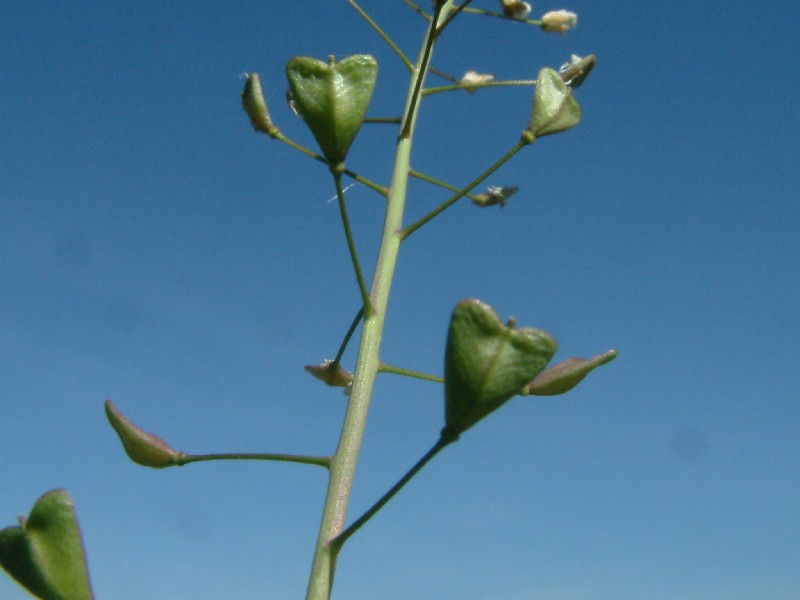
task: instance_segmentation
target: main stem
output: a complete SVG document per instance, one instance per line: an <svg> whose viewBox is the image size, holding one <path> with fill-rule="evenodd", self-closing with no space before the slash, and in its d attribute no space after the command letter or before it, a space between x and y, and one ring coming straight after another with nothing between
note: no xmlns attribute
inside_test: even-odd
<svg viewBox="0 0 800 600"><path fill-rule="evenodd" d="M350 397L337 450L332 460L327 492L305 600L329 600L332 587L336 561L340 547L330 543L344 528L346 513L375 379L380 365L379 351L390 290L401 240L400 236L406 193L413 133L419 106L419 96L430 59L440 9L432 21L421 52L412 74L403 117L400 137L397 142L392 180L388 196L382 239L370 293L372 311L365 314L361 340Z"/></svg>

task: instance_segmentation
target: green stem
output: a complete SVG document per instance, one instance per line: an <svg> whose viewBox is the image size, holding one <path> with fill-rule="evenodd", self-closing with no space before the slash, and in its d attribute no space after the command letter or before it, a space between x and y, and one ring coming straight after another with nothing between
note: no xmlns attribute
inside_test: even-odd
<svg viewBox="0 0 800 600"><path fill-rule="evenodd" d="M508 16L502 13L476 8L465 8L462 12L486 16L500 18L506 20L528 24L536 26L541 26L541 21L533 19L520 19Z"/></svg>
<svg viewBox="0 0 800 600"><path fill-rule="evenodd" d="M272 138L284 143L306 155L330 167L329 161L323 156L284 136L283 134L276 130L274 133L270 134ZM385 197L389 194L387 188L367 179L346 168L342 173L375 191Z"/></svg>
<svg viewBox="0 0 800 600"><path fill-rule="evenodd" d="M363 123L380 124L398 124L402 121L400 117L374 117L372 118L365 118Z"/></svg>
<svg viewBox="0 0 800 600"><path fill-rule="evenodd" d="M176 461L177 467L196 462L224 460L255 460L289 462L321 466L330 470L331 457L311 456L266 453L217 453L198 455L182 454Z"/></svg>
<svg viewBox="0 0 800 600"><path fill-rule="evenodd" d="M345 198L341 183L341 172L332 171L335 183L341 218L346 237L347 243L355 273L361 296L365 314L370 314L372 311L372 306L366 286L354 242L347 212Z"/></svg>
<svg viewBox="0 0 800 600"><path fill-rule="evenodd" d="M443 22L438 27L437 35L439 35L450 23L458 14L468 7L472 0L465 0L462 4L454 7Z"/></svg>
<svg viewBox="0 0 800 600"><path fill-rule="evenodd" d="M430 67L429 69L429 73L437 76L448 81L450 81L456 84L459 82L459 79L437 69ZM422 94L425 94L424 90Z"/></svg>
<svg viewBox="0 0 800 600"><path fill-rule="evenodd" d="M395 53L401 60L409 71L413 70L414 65L405 55L394 42L360 6L353 0L347 0L348 2L359 14L378 34L384 41Z"/></svg>
<svg viewBox="0 0 800 600"><path fill-rule="evenodd" d="M331 371L336 371L348 344L357 326L360 322L364 315L364 308L362 304L356 316L352 322L344 338L334 359L329 367Z"/></svg>
<svg viewBox="0 0 800 600"><path fill-rule="evenodd" d="M459 435L446 430L443 430L440 438L428 452L396 483L376 502L363 514L332 541L333 545L339 548L386 504L390 500L431 460L444 448L448 445L458 440Z"/></svg>
<svg viewBox="0 0 800 600"><path fill-rule="evenodd" d="M404 119L401 123L400 134L400 139L410 137L413 125L413 121L418 113L418 106L421 99L421 92L423 84L431 58L436 37L436 33L440 17L446 6L448 10L453 0L448 0L446 3L442 3L434 12L434 16L431 22L431 28L426 36L422 53L420 60L420 67L414 73L412 80L414 86L409 98L410 102L404 112Z"/></svg>
<svg viewBox="0 0 800 600"><path fill-rule="evenodd" d="M457 187L425 174L415 170L411 169L409 173L410 176L454 192L459 192L462 190ZM478 200L477 196L470 194L466 194L467 197L474 200Z"/></svg>
<svg viewBox="0 0 800 600"><path fill-rule="evenodd" d="M399 233L402 227L413 133L419 104L418 97L431 55L429 40L433 39L440 12L437 12L430 25L425 40L424 49L412 73L404 114L406 135L397 138L392 180L387 200L383 233L371 288L372 312L365 314L360 346L348 405L337 450L332 461L328 486L305 600L329 600L332 587L336 561L339 549L330 543L344 528L346 513L375 380L380 363L379 354L389 296L401 240Z"/></svg>
<svg viewBox="0 0 800 600"><path fill-rule="evenodd" d="M441 377L407 369L391 365L381 362L379 368L379 372L383 372L395 374L439 383L444 383L444 379Z"/></svg>
<svg viewBox="0 0 800 600"><path fill-rule="evenodd" d="M404 229L400 234L403 241L417 230L460 199L465 196L474 188L481 183L509 160L523 147L529 143L521 139L517 144L495 163L470 183L449 199L436 208L413 224Z"/></svg>
<svg viewBox="0 0 800 600"><path fill-rule="evenodd" d="M411 0L404 0L405 4L407 5L429 22L431 21L432 17L425 11L415 3Z"/></svg>
<svg viewBox="0 0 800 600"><path fill-rule="evenodd" d="M427 88L422 92L424 97L434 94L458 90L465 90L469 91L476 90L480 88L501 87L520 86L535 86L538 80L507 80L505 81L495 81L479 83L459 83L455 85L441 86Z"/></svg>

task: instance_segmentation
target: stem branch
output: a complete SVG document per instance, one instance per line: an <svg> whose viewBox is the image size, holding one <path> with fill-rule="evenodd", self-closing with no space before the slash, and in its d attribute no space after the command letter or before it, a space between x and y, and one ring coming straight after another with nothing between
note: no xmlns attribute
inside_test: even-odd
<svg viewBox="0 0 800 600"><path fill-rule="evenodd" d="M381 362L379 369L380 372L390 373L409 377L439 383L444 383L444 379L441 377L425 373L391 365Z"/></svg>
<svg viewBox="0 0 800 600"><path fill-rule="evenodd" d="M347 0L348 2L359 14L378 34L390 48L391 48L404 64L409 71L413 70L414 65L405 55L394 42L360 6L353 0Z"/></svg>
<svg viewBox="0 0 800 600"><path fill-rule="evenodd" d="M400 234L402 239L404 240L417 230L460 199L465 196L474 188L481 183L509 160L523 147L528 144L521 139L517 144L495 163L475 179L453 196L436 208L413 224L404 229Z"/></svg>
<svg viewBox="0 0 800 600"><path fill-rule="evenodd" d="M345 198L341 183L341 174L337 172L332 171L335 183L341 218L346 237L347 243L359 288L362 300L363 307L365 314L370 314L372 310L371 302L367 290L354 242L347 212Z"/></svg>
<svg viewBox="0 0 800 600"><path fill-rule="evenodd" d="M295 455L268 453L216 453L199 455L183 454L176 462L177 467L196 462L223 460L255 460L287 462L306 464L325 467L326 469L330 469L331 457Z"/></svg>
<svg viewBox="0 0 800 600"><path fill-rule="evenodd" d="M396 483L377 501L363 514L332 541L333 545L340 549L342 545L370 519L390 500L431 460L445 447L459 438L458 434L451 433L448 429L444 429L440 438L428 452Z"/></svg>

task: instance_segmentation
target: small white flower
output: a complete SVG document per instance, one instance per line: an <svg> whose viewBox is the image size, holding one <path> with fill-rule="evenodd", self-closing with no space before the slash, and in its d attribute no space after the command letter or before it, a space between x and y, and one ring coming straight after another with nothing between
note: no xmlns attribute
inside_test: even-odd
<svg viewBox="0 0 800 600"><path fill-rule="evenodd" d="M515 0L501 0L501 7L504 15L510 17L517 19L524 19L531 13L531 6L526 2Z"/></svg>
<svg viewBox="0 0 800 600"><path fill-rule="evenodd" d="M483 74L469 69L463 76L459 82L461 84L467 86L474 84L479 84L493 81L495 78L493 74ZM467 89L468 92L475 92L475 89Z"/></svg>
<svg viewBox="0 0 800 600"><path fill-rule="evenodd" d="M577 14L563 9L561 10L551 11L542 16L541 21L541 28L545 31L563 33L577 26Z"/></svg>

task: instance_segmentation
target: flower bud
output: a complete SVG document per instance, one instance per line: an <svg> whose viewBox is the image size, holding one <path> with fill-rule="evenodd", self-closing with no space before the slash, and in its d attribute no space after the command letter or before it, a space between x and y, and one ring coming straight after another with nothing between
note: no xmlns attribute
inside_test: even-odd
<svg viewBox="0 0 800 600"><path fill-rule="evenodd" d="M164 468L178 464L183 453L174 450L163 440L157 436L141 429L126 418L114 405L110 400L106 400L104 404L106 415L110 423L117 433L129 458L135 463L152 468Z"/></svg>
<svg viewBox="0 0 800 600"><path fill-rule="evenodd" d="M563 34L568 30L577 26L577 14L566 10L559 10L555 11L550 11L541 17L541 28L545 31Z"/></svg>
<svg viewBox="0 0 800 600"><path fill-rule="evenodd" d="M270 135L277 129L271 121L267 106L263 96L260 79L257 73L248 74L242 94L241 93L243 107L249 118L254 129Z"/></svg>
<svg viewBox="0 0 800 600"><path fill-rule="evenodd" d="M308 365L304 367L306 371L316 378L333 387L340 387L347 388L352 382L353 378L353 374L343 369L339 363L334 366L333 360L327 359L319 365Z"/></svg>
<svg viewBox="0 0 800 600"><path fill-rule="evenodd" d="M538 76L531 117L526 131L536 138L561 132L569 129L577 125L581 118L581 111L580 106L572 94L572 90L565 83L555 70L543 67Z"/></svg>
<svg viewBox="0 0 800 600"><path fill-rule="evenodd" d="M583 380L587 374L597 367L616 359L617 351L613 349L588 359L573 357L569 358L543 371L523 390L522 395L534 395L545 396L562 394L570 390Z"/></svg>
<svg viewBox="0 0 800 600"><path fill-rule="evenodd" d="M515 0L502 0L500 2L502 11L505 16L517 19L524 19L531 13L531 6L526 2Z"/></svg>
<svg viewBox="0 0 800 600"><path fill-rule="evenodd" d="M485 74L479 73L473 70L468 70L458 83L465 87L467 92L473 93L477 90L473 87L469 87L474 85L493 81L496 77L492 74Z"/></svg>
<svg viewBox="0 0 800 600"><path fill-rule="evenodd" d="M578 88L588 76L594 68L596 61L595 55L589 55L583 58L572 54L570 62L564 63L559 70L559 74L563 81L573 90Z"/></svg>

